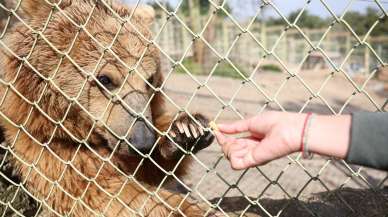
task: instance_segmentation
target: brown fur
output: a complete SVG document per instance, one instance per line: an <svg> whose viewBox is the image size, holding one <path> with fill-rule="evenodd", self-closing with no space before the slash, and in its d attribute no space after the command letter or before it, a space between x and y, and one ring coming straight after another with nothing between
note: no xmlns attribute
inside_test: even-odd
<svg viewBox="0 0 388 217"><path fill-rule="evenodd" d="M154 192L166 175L150 160L143 160L140 168L136 170L142 159L139 155L112 154L112 149L105 144L115 141L102 122L113 128L117 125L129 127L132 120L123 109L111 104L93 79L83 84L87 78L82 71L92 72L104 51L85 31L81 31L66 18L62 13L55 10L45 29L44 25L52 7L41 0L23 0L21 5L25 21L36 31L42 31L44 38L35 34L22 23L17 23L5 37L1 55L1 64L4 80L12 85L0 87L5 98L1 107L2 117L1 124L4 129L6 140L15 156L12 160L29 191L40 200L44 200L48 210L62 215L67 214L71 216L93 216L102 212L105 216L135 216L137 212L147 216L168 216L172 210L180 206L180 211L188 216L202 216L203 212L197 206L184 201L182 197L162 188L151 197L146 191ZM154 87L160 86L163 80L159 67L158 53L156 48L147 44L137 31L147 38L151 38L148 27L151 18L137 11L131 20L132 25L128 23L124 24L112 49L127 65L134 66L145 50L145 55L137 73L130 74L126 83L119 84L130 94L134 90L140 93L125 101L140 111L147 103L139 103L143 97L153 100L149 106L150 119L159 130L163 132L172 124L172 117L165 112L163 96L158 92L153 92L145 83L139 75L147 79L152 78ZM64 0L59 7L79 25L84 25L88 32L105 46L109 45L122 25L106 7L99 3L88 21L87 17L95 4L94 0L79 0L75 2ZM150 157L167 172L176 167L179 158L166 157L170 152L172 145L169 139L162 137ZM97 67L97 73L107 73L121 83L129 71L111 53L105 52L102 62ZM110 1L110 6L122 17L129 17L132 10ZM189 161L186 157L174 173L178 177L184 175ZM103 120L94 123L85 110L96 116L103 114L106 107L109 114L103 116ZM79 104L69 101L76 96ZM176 211L174 215L181 216L180 212ZM61 56L57 51L64 52ZM135 177L130 176L136 171ZM78 34L77 40L73 38Z"/></svg>

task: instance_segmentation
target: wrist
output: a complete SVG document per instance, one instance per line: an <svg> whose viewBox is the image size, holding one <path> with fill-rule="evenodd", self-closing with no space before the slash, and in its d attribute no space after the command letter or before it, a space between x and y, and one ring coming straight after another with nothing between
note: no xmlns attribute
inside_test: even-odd
<svg viewBox="0 0 388 217"><path fill-rule="evenodd" d="M307 117L307 114L303 113L301 114L293 114L292 120L290 123L292 124L290 128L292 133L291 132L292 136L290 141L290 147L291 147L293 152L296 152L301 151L301 144L303 139L302 136L304 129L305 122Z"/></svg>
<svg viewBox="0 0 388 217"><path fill-rule="evenodd" d="M341 158L345 158L348 151L349 142L350 134L351 116L349 115L327 116L329 115L317 115L315 120L311 127L309 134L309 151L323 155L336 157Z"/></svg>
<svg viewBox="0 0 388 217"><path fill-rule="evenodd" d="M314 120L316 115L311 112L310 112L308 113L307 113L305 118L301 134L300 150L302 154L303 158L310 158L312 157L312 153L309 146L309 136L310 130L312 123Z"/></svg>

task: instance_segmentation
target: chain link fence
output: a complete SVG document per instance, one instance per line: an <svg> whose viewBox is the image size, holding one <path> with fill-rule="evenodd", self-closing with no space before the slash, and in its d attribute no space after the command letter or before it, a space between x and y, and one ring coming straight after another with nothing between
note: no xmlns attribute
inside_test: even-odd
<svg viewBox="0 0 388 217"><path fill-rule="evenodd" d="M364 34L358 35L345 18L355 1L349 1L340 15L327 0L305 1L295 20L290 20L279 7L280 2L264 1L255 2L255 14L245 21L235 18L227 1L205 1L209 6L207 15L193 9L199 1L181 0L172 6L165 1L149 1L155 10L142 6L144 2L136 1L125 9L121 4L105 0L66 0L58 1L36 0L23 0L15 2L1 2L2 31L0 37L2 74L0 81L2 142L0 146L0 216L298 216L385 216L388 212L388 191L385 187L388 176L383 172L348 164L341 160L317 156L310 160L302 159L300 154L295 154L262 166L242 171L233 171L215 143L205 148L212 141L208 121L221 122L240 119L268 110L308 112L337 115L357 111L386 111L388 90L384 76L388 66L388 40L386 36L373 37L372 33L379 25L387 25L387 3L379 0L367 1L377 9L378 17ZM309 29L302 27L299 20L312 3L318 3L331 16L325 29ZM258 17L267 10L273 10L284 24L270 27Z"/></svg>

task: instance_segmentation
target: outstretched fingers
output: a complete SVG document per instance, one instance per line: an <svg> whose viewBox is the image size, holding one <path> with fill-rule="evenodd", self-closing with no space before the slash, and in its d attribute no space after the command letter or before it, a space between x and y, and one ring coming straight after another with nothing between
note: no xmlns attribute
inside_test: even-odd
<svg viewBox="0 0 388 217"><path fill-rule="evenodd" d="M219 124L218 126L218 130L223 133L230 134L235 134L249 131L250 119L242 119L244 120L240 120L233 123L227 124Z"/></svg>
<svg viewBox="0 0 388 217"><path fill-rule="evenodd" d="M218 125L218 129L221 133L228 134L236 134L248 132L253 136L257 138L261 138L265 136L264 135L268 133L271 128L272 122L267 120L269 119L265 117L265 116L261 114L251 118L241 120L228 124L220 124Z"/></svg>

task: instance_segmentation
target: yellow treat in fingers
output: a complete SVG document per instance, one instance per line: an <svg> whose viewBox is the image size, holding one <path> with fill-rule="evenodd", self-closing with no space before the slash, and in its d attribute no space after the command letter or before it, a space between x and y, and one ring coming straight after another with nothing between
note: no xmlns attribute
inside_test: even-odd
<svg viewBox="0 0 388 217"><path fill-rule="evenodd" d="M212 120L209 124L211 129L214 131L219 131L217 124L213 121Z"/></svg>

